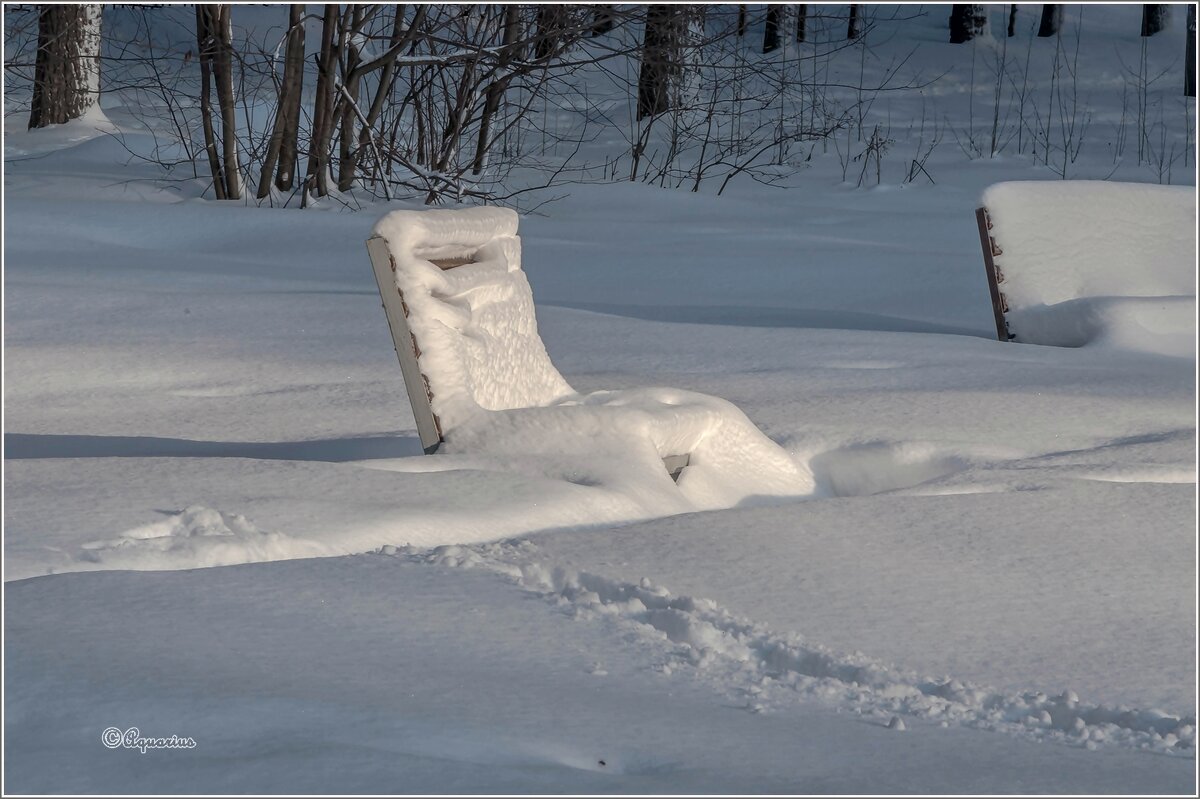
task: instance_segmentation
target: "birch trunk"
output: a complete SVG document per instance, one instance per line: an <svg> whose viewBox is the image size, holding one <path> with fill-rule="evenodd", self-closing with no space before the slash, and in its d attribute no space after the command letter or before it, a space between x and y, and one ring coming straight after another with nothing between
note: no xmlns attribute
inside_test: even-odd
<svg viewBox="0 0 1200 799"><path fill-rule="evenodd" d="M28 125L30 129L64 123L82 116L98 102L99 94L101 23L102 13L100 5L42 5L39 9L39 28L31 111Z"/></svg>

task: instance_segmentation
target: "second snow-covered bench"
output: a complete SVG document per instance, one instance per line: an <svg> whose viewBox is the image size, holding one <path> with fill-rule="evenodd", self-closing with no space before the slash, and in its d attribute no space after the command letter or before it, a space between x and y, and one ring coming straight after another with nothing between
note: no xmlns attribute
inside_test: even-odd
<svg viewBox="0 0 1200 799"><path fill-rule="evenodd" d="M380 219L367 243L424 451L472 452L486 450L516 457L538 456L581 463L608 460L608 476L629 483L674 479L696 507L723 506L749 496L805 495L813 491L812 475L761 433L736 407L719 398L675 389L636 389L578 394L554 367L539 336L531 290L522 268L517 213L507 209L477 208L460 210L395 211ZM652 460L659 464L655 478L647 465Z"/></svg>
<svg viewBox="0 0 1200 799"><path fill-rule="evenodd" d="M976 214L999 340L1062 346L1079 346L1109 337L1123 346L1169 352L1194 335L1196 280L1195 188L1097 181L1023 181L999 183L987 188Z"/></svg>

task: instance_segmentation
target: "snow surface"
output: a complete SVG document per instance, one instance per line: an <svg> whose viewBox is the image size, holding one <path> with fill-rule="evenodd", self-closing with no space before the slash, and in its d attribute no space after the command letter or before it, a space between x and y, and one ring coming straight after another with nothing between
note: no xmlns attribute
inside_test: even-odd
<svg viewBox="0 0 1200 799"><path fill-rule="evenodd" d="M1094 343L1180 355L1195 355L1194 322L1196 314L1196 196L1192 188L1097 181L1018 181L992 185L982 196L993 225L992 236L1003 252L994 259L1004 278L1000 287L1009 305L1008 321L1018 341L1072 347Z"/></svg>
<svg viewBox="0 0 1200 799"><path fill-rule="evenodd" d="M432 457L422 455L362 241L386 208L348 197L302 212L205 201L204 185L131 157L159 146L113 92L103 98L105 122L24 133L18 113L6 119L4 297L5 790L9 792L417 792L1196 793L1196 416L1194 322L1166 325L1148 346L1043 347L996 342L972 210L989 185L1013 181L1060 182L1061 175L1026 153L968 160L949 134L925 164L936 183L901 183L918 133L902 126L926 109L960 133L990 88L971 78L998 44L986 39L971 54L944 42L945 6L882 32L865 61L852 48L828 70L850 82L920 48L909 63L940 77L925 90L883 94L869 114L896 138L878 189L846 184L836 150L816 148L783 192L736 180L720 198L635 184L583 185L520 220L524 273L537 298L538 333L553 363L582 395L663 385L729 399L814 487L796 501L751 493L761 470L704 513L632 442L577 434L563 442L528 434L544 421L512 419L513 447L496 423L478 429L479 443ZM1094 119L1072 177L1156 180L1145 165L1112 154L1123 83L1112 53L1131 65L1144 45L1150 67L1178 86L1182 13L1162 35L1138 40L1139 6L1065 7L1069 22L1087 16L1078 73ZM99 739L108 726L195 737L194 751L109 751ZM1054 42L1032 36L1031 81L1045 94ZM282 9L238 7L234 19L277 17ZM1172 95L1162 102L1194 122L1195 106ZM1091 294L1067 302L1118 307ZM601 163L613 143L588 142Z"/></svg>
<svg viewBox="0 0 1200 799"><path fill-rule="evenodd" d="M468 565L489 554L444 550L418 556L405 552L179 572L60 575L8 584L6 673L10 685L5 746L8 785L33 792L172 792L185 787L219 792L388 793L428 792L737 793L750 786L765 793L869 793L883 786L902 792L1187 792L1195 761L1098 743L1093 752L1050 724L1015 735L906 716L905 732L887 728L891 718L840 700L868 691L804 671L816 665L791 662L794 642L778 640L778 666L753 655L739 663L723 652L734 641L706 621L737 625L718 608L670 594L654 584L621 585L566 572L559 577ZM137 724L145 734L193 736L198 748L184 751L109 751L99 744L100 730ZM939 704L954 713L970 711L956 696L975 687L950 685ZM521 546L505 557L538 561L537 548ZM706 658L693 644L703 638L718 644ZM581 586L556 593L553 580ZM651 617L666 631L636 620L639 614Z"/></svg>

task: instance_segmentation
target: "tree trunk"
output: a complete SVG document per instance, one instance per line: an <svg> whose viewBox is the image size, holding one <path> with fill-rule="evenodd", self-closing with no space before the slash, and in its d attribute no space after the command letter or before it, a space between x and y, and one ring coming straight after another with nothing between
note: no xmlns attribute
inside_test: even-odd
<svg viewBox="0 0 1200 799"><path fill-rule="evenodd" d="M489 85L487 92L472 169L472 174L479 175L484 170L491 131L491 122L498 110L509 80L505 73L506 68L515 54L514 46L520 36L520 8L516 5L505 6L502 45L499 57L498 72L501 76Z"/></svg>
<svg viewBox="0 0 1200 799"><path fill-rule="evenodd" d="M560 5L539 5L536 20L537 32L536 32L534 53L536 61L548 58L559 49L568 18L568 7Z"/></svg>
<svg viewBox="0 0 1200 799"><path fill-rule="evenodd" d="M210 6L197 4L195 8L196 18L196 30L201 78L200 108L205 150L213 183L214 193L218 200L227 199L227 185L217 144L211 101L213 62L215 54L215 37Z"/></svg>
<svg viewBox="0 0 1200 799"><path fill-rule="evenodd" d="M682 109L693 107L698 97L696 92L701 58L701 48L705 35L705 6L698 4L680 5L674 18L673 33L675 37L674 51L676 55L676 61L670 77L673 82L673 107Z"/></svg>
<svg viewBox="0 0 1200 799"><path fill-rule="evenodd" d="M765 55L779 48L781 39L780 31L783 27L784 7L780 5L769 5L767 11L762 51Z"/></svg>
<svg viewBox="0 0 1200 799"><path fill-rule="evenodd" d="M269 180L275 171L275 187L281 191L290 191L293 186L298 157L298 145L305 46L305 33L302 21L305 9L304 4L292 4L289 11L289 29L286 49L284 71L280 92L274 130L260 178L258 199L265 198L269 193Z"/></svg>
<svg viewBox="0 0 1200 799"><path fill-rule="evenodd" d="M223 160L227 199L237 200L241 198L241 169L237 147L238 141L236 125L236 104L233 83L231 9L230 3L210 7L211 21L216 24L210 32L215 44L213 63L213 74L221 116Z"/></svg>
<svg viewBox="0 0 1200 799"><path fill-rule="evenodd" d="M637 118L653 117L668 110L670 102L670 81L673 70L678 68L679 58L676 51L677 39L674 30L678 7L665 4L655 4L647 7L639 81Z"/></svg>
<svg viewBox="0 0 1200 799"><path fill-rule="evenodd" d="M1195 4L1188 5L1186 28L1185 65L1185 83L1184 94L1188 97L1196 97L1196 80L1197 64L1196 41L1196 29L1197 25Z"/></svg>
<svg viewBox="0 0 1200 799"><path fill-rule="evenodd" d="M738 10L736 34L738 38L744 38L747 28L747 6L744 4L738 4Z"/></svg>
<svg viewBox="0 0 1200 799"><path fill-rule="evenodd" d="M796 6L797 11L796 30L796 41L799 43L804 43L806 39L807 4L800 4Z"/></svg>
<svg viewBox="0 0 1200 799"><path fill-rule="evenodd" d="M318 196L328 195L329 160L331 156L330 147L332 135L334 103L333 92L335 80L335 56L334 35L339 21L339 5L328 4L324 6L321 44L318 65L318 76L315 94L312 128L310 139L305 191L314 192Z"/></svg>
<svg viewBox="0 0 1200 799"><path fill-rule="evenodd" d="M1017 16L1018 6L1015 2L1010 7L1009 17L1007 29L1007 36L1010 38L1015 36L1015 28Z"/></svg>
<svg viewBox="0 0 1200 799"><path fill-rule="evenodd" d="M859 17L859 4L851 4L849 8L847 34L847 39L854 40L858 38L860 34Z"/></svg>
<svg viewBox="0 0 1200 799"><path fill-rule="evenodd" d="M523 62L527 60L530 43L530 37L529 33L533 21L529 14L530 6L519 6L521 12L519 15L518 44L514 47L513 53L513 57L515 61Z"/></svg>
<svg viewBox="0 0 1200 799"><path fill-rule="evenodd" d="M41 5L39 11L38 46L36 54L32 101L28 127L32 129L65 122L81 117L98 102L99 93L101 21L101 5Z"/></svg>
<svg viewBox="0 0 1200 799"><path fill-rule="evenodd" d="M394 58L381 68L379 82L370 108L367 113L367 120L360 130L359 141L359 151L364 151L371 146L371 139L375 136L374 127L382 113L384 106L391 94L396 72L396 63ZM397 48L403 43L411 43L412 38L421 28L427 7L418 6L415 11L412 23L406 33L404 23L406 7L403 3L395 6L392 32L389 42L389 49ZM381 163L376 166L382 175L385 170L385 165Z"/></svg>
<svg viewBox="0 0 1200 799"><path fill-rule="evenodd" d="M1063 16L1063 8L1061 4L1044 4L1042 7L1042 13L1038 32L1036 36L1044 38L1052 37L1058 34L1061 28Z"/></svg>
<svg viewBox="0 0 1200 799"><path fill-rule="evenodd" d="M963 43L969 41L986 32L988 16L986 6L969 4L953 4L949 21L950 37L950 43Z"/></svg>
<svg viewBox="0 0 1200 799"><path fill-rule="evenodd" d="M1143 4L1143 10L1141 28L1141 37L1153 36L1165 29L1168 18L1168 6L1164 4Z"/></svg>
<svg viewBox="0 0 1200 799"><path fill-rule="evenodd" d="M615 23L614 18L613 5L597 5L594 10L593 23L591 33L593 37L602 35L610 32L613 28Z"/></svg>
<svg viewBox="0 0 1200 799"><path fill-rule="evenodd" d="M352 189L357 175L357 168L360 150L357 146L359 138L356 129L361 76L356 72L360 59L358 36L363 23L363 5L353 5L346 13L348 20L343 16L342 32L339 41L339 48L344 54L343 73L342 113L340 122L338 184L339 191L345 192Z"/></svg>

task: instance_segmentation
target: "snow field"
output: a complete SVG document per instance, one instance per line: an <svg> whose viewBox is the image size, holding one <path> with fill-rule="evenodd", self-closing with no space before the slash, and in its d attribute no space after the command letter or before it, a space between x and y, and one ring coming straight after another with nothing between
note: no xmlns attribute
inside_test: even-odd
<svg viewBox="0 0 1200 799"><path fill-rule="evenodd" d="M903 715L906 731L886 728L891 721L828 705L767 681L756 696L704 680L703 673L724 668L721 657L703 671L693 665L684 646L611 613L580 620L571 604L525 590L494 571L367 555L175 572L110 572L56 576L8 584L6 676L25 687L7 706L5 750L8 782L32 790L167 792L183 781L200 791L264 790L355 792L558 792L571 788L604 793L736 792L747 784L775 793L863 793L882 783L899 792L994 792L1015 787L1028 792L1187 792L1194 761L1115 746L1056 745ZM189 734L199 745L192 751L108 751L98 740L104 727L134 725L148 735ZM553 560L528 551L531 559L552 568Z"/></svg>
<svg viewBox="0 0 1200 799"><path fill-rule="evenodd" d="M205 183L145 161L166 139L140 126L139 96L110 91L87 123L26 134L12 113L5 134L5 789L17 792L257 792L1195 793L1196 475L1194 265L1158 257L1152 241L1121 257L1166 266L1147 296L1106 252L1105 284L1089 284L1073 265L1067 298L1020 309L1022 330L1068 346L997 343L972 211L992 185L1036 180L1047 197L1072 188L1060 177L1152 181L1171 176L1133 158L1121 102L1142 46L1152 75L1152 123L1178 155L1194 137L1195 103L1178 97L1183 15L1150 41L1136 37L1138 6L1066 7L1068 26L1083 23L1078 73L1089 142L1074 162L1005 150L992 159L965 153L991 108L988 68L1003 39L947 46L943 5L869 35L873 46L816 63L779 61L848 84L903 60L931 85L880 94L862 124L892 139L879 186L855 187L862 127L787 154L786 191L736 179L721 197L627 182L579 186L519 220L499 211L458 250L416 245L422 257L479 253L480 291L427 272L431 311L471 366L496 342L466 317L523 328L548 368L533 392L500 369L477 385L450 363L463 420L440 455L422 456L362 241L381 214L416 207L342 194L303 212L208 202ZM199 740L194 752L108 751L98 739L109 725ZM1033 103L1046 108L1056 43L1028 35ZM629 143L613 128L582 147L589 164L606 164ZM686 445L701 452L676 488L658 455ZM599 108L626 91L619 75L588 85ZM278 25L278 7L238 7L247 27ZM1170 195L1155 186L1130 203L1093 198L1116 214ZM919 181L902 183L911 161L940 132ZM1173 181L1192 184L1190 153L1174 164ZM533 293L534 312L498 313Z"/></svg>

